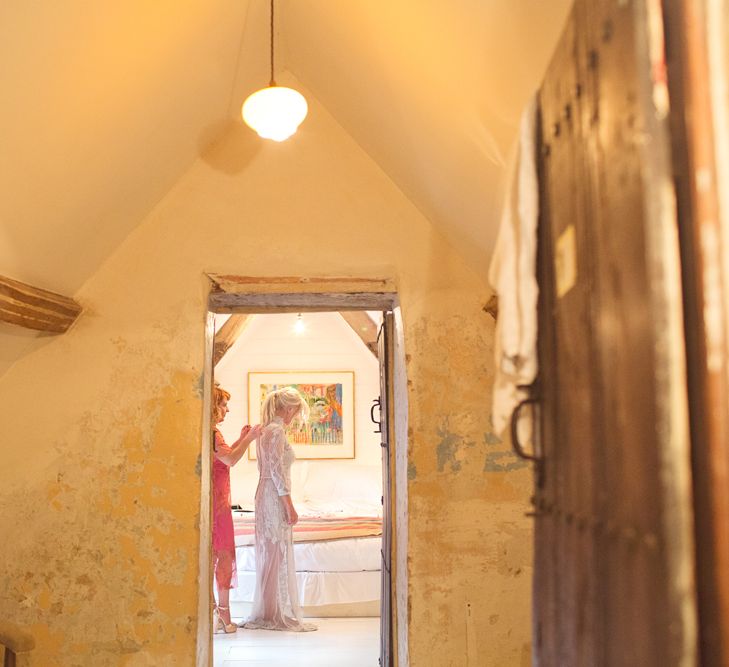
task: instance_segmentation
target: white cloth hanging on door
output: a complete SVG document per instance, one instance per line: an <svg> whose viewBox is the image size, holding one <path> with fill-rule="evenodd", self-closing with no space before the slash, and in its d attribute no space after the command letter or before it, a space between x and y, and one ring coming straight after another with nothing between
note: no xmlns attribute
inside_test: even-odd
<svg viewBox="0 0 729 667"><path fill-rule="evenodd" d="M535 94L530 100L521 116L517 150L510 167L505 203L502 212L496 245L489 269L489 281L498 296L498 315L496 325L495 352L496 369L494 383L492 413L494 430L500 434L507 426L514 409L520 401L527 397L527 393L517 386L531 384L536 377L538 368L537 349L537 314L538 286L536 276L537 246L537 230L539 195L536 161L536 121L537 99Z"/></svg>

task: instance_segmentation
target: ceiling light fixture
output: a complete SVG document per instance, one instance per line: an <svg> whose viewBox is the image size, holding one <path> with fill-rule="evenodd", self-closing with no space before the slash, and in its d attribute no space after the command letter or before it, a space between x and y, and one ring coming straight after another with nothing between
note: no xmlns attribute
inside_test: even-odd
<svg viewBox="0 0 729 667"><path fill-rule="evenodd" d="M301 123L307 115L308 107L306 100L298 91L287 87L277 86L274 77L274 0L270 1L270 49L271 71L269 86L253 93L245 101L242 107L242 116L245 123L259 134L263 138L271 139L278 142L284 141L295 133Z"/></svg>
<svg viewBox="0 0 729 667"><path fill-rule="evenodd" d="M300 335L304 333L306 326L303 320L301 312L299 313L293 327L295 334Z"/></svg>

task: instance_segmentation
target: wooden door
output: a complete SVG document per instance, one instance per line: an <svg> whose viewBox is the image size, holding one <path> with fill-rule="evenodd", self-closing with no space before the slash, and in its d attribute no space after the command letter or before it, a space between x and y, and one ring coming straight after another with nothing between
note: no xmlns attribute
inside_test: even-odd
<svg viewBox="0 0 729 667"><path fill-rule="evenodd" d="M666 123L660 119L655 83L657 43L646 27L660 25L660 12L651 14L651 2L577 1L539 93L540 116L539 329L542 464L535 495L534 663L545 667L695 665L695 632L688 436L676 215L671 203L670 143Z"/></svg>
<svg viewBox="0 0 729 667"><path fill-rule="evenodd" d="M390 667L393 663L392 638L393 634L392 623L392 573L391 569L392 535L391 471L392 461L390 445L392 441L390 428L391 424L391 407L390 377L392 366L392 346L393 316L391 312L385 312L378 336L378 356L380 363L380 422L379 427L381 439L383 479L383 525L381 555L381 609L380 613L381 623L380 635L381 639L379 664L383 667Z"/></svg>

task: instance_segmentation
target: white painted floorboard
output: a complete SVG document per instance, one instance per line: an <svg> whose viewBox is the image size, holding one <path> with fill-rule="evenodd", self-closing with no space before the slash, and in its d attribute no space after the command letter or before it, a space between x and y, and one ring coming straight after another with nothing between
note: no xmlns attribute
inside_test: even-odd
<svg viewBox="0 0 729 667"><path fill-rule="evenodd" d="M228 635L220 634L214 636L214 667L377 667L379 655L379 640L380 618L327 618L323 619L306 619L318 625L318 631L305 633L239 629L236 633Z"/></svg>

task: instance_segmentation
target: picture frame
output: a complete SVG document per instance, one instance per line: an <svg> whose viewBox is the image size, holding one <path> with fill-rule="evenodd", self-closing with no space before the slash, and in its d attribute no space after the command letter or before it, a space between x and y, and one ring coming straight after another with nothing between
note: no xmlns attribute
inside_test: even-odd
<svg viewBox="0 0 729 667"><path fill-rule="evenodd" d="M305 424L292 423L286 430L288 440L299 460L355 459L354 402L354 371L324 371L297 370L293 371L249 371L248 376L248 424L260 423L263 400L270 391L290 385L300 391L310 408L310 416ZM256 443L252 442L248 451L249 461L257 458Z"/></svg>

